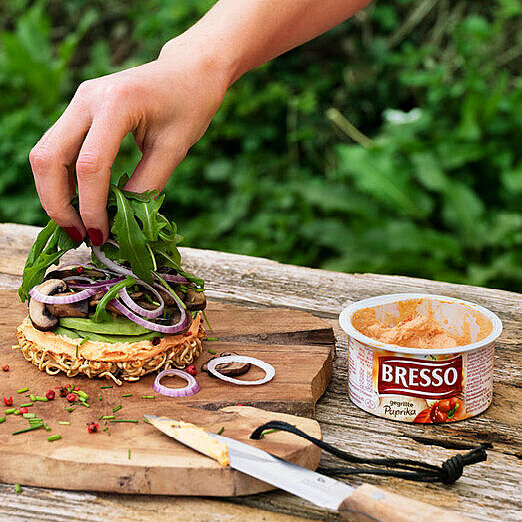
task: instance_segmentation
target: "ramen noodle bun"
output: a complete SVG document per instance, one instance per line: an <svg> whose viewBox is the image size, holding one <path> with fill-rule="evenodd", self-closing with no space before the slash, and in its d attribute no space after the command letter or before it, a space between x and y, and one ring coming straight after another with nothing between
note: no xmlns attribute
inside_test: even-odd
<svg viewBox="0 0 522 522"><path fill-rule="evenodd" d="M205 335L202 323L202 313L198 312L189 328L183 333L159 337L153 341L143 340L131 343L127 342L117 342L113 343L88 340L82 338L74 339L48 331L40 331L33 326L28 316L17 328L18 346L26 360L36 365L41 370L53 376L63 371L69 378L85 374L88 378L103 377L112 379L115 383L120 384L124 381L136 381L146 374L170 368L184 368L198 357L202 350L202 341Z"/></svg>

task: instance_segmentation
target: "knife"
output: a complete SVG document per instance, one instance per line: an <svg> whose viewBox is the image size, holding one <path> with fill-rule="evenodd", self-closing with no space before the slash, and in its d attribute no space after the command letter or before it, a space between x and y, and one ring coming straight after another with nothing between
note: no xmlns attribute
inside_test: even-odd
<svg viewBox="0 0 522 522"><path fill-rule="evenodd" d="M274 456L267 452L258 448L231 438L211 433L207 434L228 447L230 467L302 498L322 508L335 511L353 520L392 522L459 522L472 520L459 514L366 484L355 488L342 482ZM208 455L200 445L194 444L182 437L177 437L177 431L183 428L173 428L174 420L154 415L144 415L148 422L159 430L196 451Z"/></svg>

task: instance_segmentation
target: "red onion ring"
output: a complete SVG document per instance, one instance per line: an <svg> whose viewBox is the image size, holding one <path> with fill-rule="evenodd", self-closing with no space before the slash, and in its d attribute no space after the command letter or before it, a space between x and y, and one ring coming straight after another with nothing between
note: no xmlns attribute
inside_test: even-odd
<svg viewBox="0 0 522 522"><path fill-rule="evenodd" d="M101 262L111 270L118 273L135 277L137 277L131 270L125 267L120 264L109 259L103 252L100 247L92 246L92 250L97 258ZM168 282L179 283L187 283L188 279L183 276L179 275L167 274L160 273L159 275ZM118 248L120 247L115 241L109 240L106 242Z"/></svg>
<svg viewBox="0 0 522 522"><path fill-rule="evenodd" d="M90 287L94 282L94 280L88 277L79 275L77 276L72 276L64 277L63 280L67 282L68 281L85 281L90 284L84 286L86 287L84 288ZM68 286L76 286L74 282L73 284ZM82 284L81 282L80 285Z"/></svg>
<svg viewBox="0 0 522 522"><path fill-rule="evenodd" d="M69 285L73 288L95 288L100 289L104 287L109 287L123 280L125 278L122 276L111 279L97 281L89 284L73 283ZM79 279L79 277L75 276L71 276L72 278Z"/></svg>
<svg viewBox="0 0 522 522"><path fill-rule="evenodd" d="M92 270L93 270L104 273L110 277L114 277L115 274L111 271L106 269L97 267L97 266L92 263L83 264L77 263L79 264L65 264L58 266L56 270L62 270L73 267L78 268L76 267L81 267L85 269Z"/></svg>
<svg viewBox="0 0 522 522"><path fill-rule="evenodd" d="M155 295L160 304L157 308L150 310L142 307L135 302L130 296L127 290L127 288L123 288L119 293L120 297L124 304L126 304L128 308L143 317L151 319L154 319L158 317L163 313L164 307L164 301L160 293L155 289L153 287L142 281L137 281L137 285L145 287Z"/></svg>
<svg viewBox="0 0 522 522"><path fill-rule="evenodd" d="M92 246L92 250L97 259L107 267L114 272L125 275L136 277L136 276L131 270L126 268L118 263L111 260L105 255L99 246ZM116 242L110 241L110 245L111 244L118 246Z"/></svg>
<svg viewBox="0 0 522 522"><path fill-rule="evenodd" d="M114 299L109 302L127 318L139 325L150 330L168 334L175 334L185 329L188 324L188 316L185 310L180 307L179 308L181 315L180 321L174 325L166 326L168 325L161 325L147 320L140 317L130 310L117 299Z"/></svg>
<svg viewBox="0 0 522 522"><path fill-rule="evenodd" d="M275 375L275 368L270 364L258 359L249 356L233 355L228 356L218 357L208 361L207 366L208 371L222 380L240 385L260 385L272 380ZM250 363L257 366L265 371L265 377L254 381L241 380L221 374L216 368L219 364L228 363L233 363L231 362Z"/></svg>
<svg viewBox="0 0 522 522"><path fill-rule="evenodd" d="M164 280L168 282L179 283L187 283L188 279L183 276L163 273L159 273L159 274Z"/></svg>
<svg viewBox="0 0 522 522"><path fill-rule="evenodd" d="M191 396L200 391L200 387L195 378L186 372L178 369L166 369L158 374L153 384L153 390L156 392L169 397L184 397ZM183 388L169 388L161 384L160 382L162 378L169 375L175 375L187 380L187 386Z"/></svg>
<svg viewBox="0 0 522 522"><path fill-rule="evenodd" d="M40 292L35 286L29 291L29 295L36 301L46 304L69 304L78 302L88 298L95 294L99 290L95 288L86 289L82 291L77 293L64 296L56 295L47 295Z"/></svg>

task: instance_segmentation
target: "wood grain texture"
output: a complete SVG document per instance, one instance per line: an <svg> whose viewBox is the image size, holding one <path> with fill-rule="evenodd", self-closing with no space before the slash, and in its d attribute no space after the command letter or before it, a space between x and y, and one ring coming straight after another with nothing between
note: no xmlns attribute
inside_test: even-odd
<svg viewBox="0 0 522 522"><path fill-rule="evenodd" d="M81 407L72 414L64 413L61 405L45 404L46 408L34 408L52 426L52 433L42 429L13 437L11 431L27 427L25 419L10 416L0 432L0 443L2 447L2 465L0 469L0 480L7 483L19 482L26 485L75 490L88 490L130 494L165 495L238 496L272 490L272 486L227 467L222 467L216 462L178 443L144 422L137 424L109 424L110 436L102 432L87 435L86 424L97 419L100 410L107 412L107 407L93 403L89 411ZM311 419L266 411L246 406L229 407L213 412L180 406L167 409L156 404L146 407L141 404L131 405L125 404L125 418L140 418L140 411L163 413L175 419L194 423L214 433L224 427L224 433L233 438L260 448L305 467L316 468L320 459L320 450L312 444L284 433L267 434L261 441L252 441L249 436L256 427L271 420L283 420L319 437L321 433L318 423ZM46 443L47 435L57 433L62 434L62 440ZM57 418L66 419L72 423L68 426L58 425Z"/></svg>
<svg viewBox="0 0 522 522"><path fill-rule="evenodd" d="M320 429L316 421L292 415L287 417L248 406L261 406L270 410L312 415L317 400L326 388L332 372L333 333L328 323L307 313L293 310L252 309L232 304L208 303L207 314L214 333L220 340L216 342L203 341L203 353L196 362L201 390L194 396L174 399L155 394L155 400L142 399L142 395L151 395L155 375L148 375L137 381L102 390L100 386L114 381L102 379L88 379L83 376L68 379L63 374L49 375L24 359L19 349L11 349L16 327L27 314L26 305L19 302L15 290L0 290L0 350L2 364L9 363L10 371L0 373L1 396L14 396L14 407L29 401L28 393L43 396L49 388L56 390L62 385L73 383L90 396L88 409L79 405L73 413L66 413L67 400L59 397L49 402L35 402L29 411L46 420L53 430L63 435L61 440L46 445L47 431L41 430L12 437L11 433L27 427L27 420L11 414L0 426L0 444L3 456L0 471L0 481L21 482L27 485L68 489L131 493L221 496L235 496L256 493L274 488L228 468L223 469L215 462L177 443L143 422L143 413L168 416L196 424L214 433L224 428L228 436L253 444L287 460L315 469L320 460L320 450L310 443L284 433L274 433L258 442L249 441L249 436L256 427L271 420L286 420L320 437ZM206 350L211 346L218 352L230 352L257 357L274 366L276 374L273 380L262 386L238 386L210 376L200 366L212 356ZM104 415L110 415L117 406L123 406L115 417L140 420L139 424L99 423L110 427L111 437L103 433L87 436L86 425ZM250 380L261 378L265 373L253 364L246 377ZM290 341L286 344L273 344L270 339L277 335L279 342ZM19 395L16 390L30 386L29 392ZM59 426L58 421L69 421L69 426ZM245 406L221 409L239 403ZM295 344L298 335L304 344ZM237 342L244 337L250 342ZM121 397L130 392L132 397Z"/></svg>
<svg viewBox="0 0 522 522"><path fill-rule="evenodd" d="M196 362L201 390L194 396L176 399L176 404L190 405L212 410L239 403L299 415L312 416L318 399L324 392L331 377L334 346L333 330L326 321L300 311L280 309L254 309L238 305L209 302L207 313L209 321L213 328L212 335L217 337L220 341L203 341L203 352ZM27 305L19 302L15 290L0 290L0 346L6 352L2 360L10 364L12 372L0 375L0 384L5 390L10 385L12 390L23 387L29 382L41 386L55 387L69 380L61 374L51 377L39 371L31 364L27 363L19 351L8 350L16 341L16 328L27 314ZM231 352L258 358L274 366L276 374L273 380L262 386L241 386L224 382L201 371L201 365L213 356L206 351L209 347L218 353ZM151 392L155 374L149 374L135 383L127 382L114 390L115 397L124 393L133 393L137 397ZM112 380L98 379L92 380L82 377L72 379L88 393L95 393L102 384L113 384ZM264 377L264 371L253 365L245 378L254 380ZM173 400L158 397L157 405L167 407ZM106 393L109 399L113 401L112 393Z"/></svg>
<svg viewBox="0 0 522 522"><path fill-rule="evenodd" d="M522 297L517 293L405 277L367 274L343 274L280 264L269 260L194 249L182 249L185 266L205 277L210 295L223 301L243 302L260 306L279 306L310 311L330 319L336 330L336 357L333 377L325 396L318 402L316 414L321 424L324 439L358 455L416 458L437 464L458 452L485 440L493 441L495 449L488 451L488 461L466 468L463 476L455 485L419 484L396 479L383 479L367 476L348 479L352 485L370 483L391 491L456 511L478 520L521 520L522 506L520 497L521 419L520 394L521 378ZM344 303L376 295L410 291L434 293L458 297L479 303L497 313L503 321L504 331L496 347L493 404L487 412L475 418L449 425L423 426L387 421L362 412L350 402L346 394L347 340L337 327L336 318ZM83 505L92 518L101 517L111 509L120 514L122 507L144 502L143 497L76 493L32 489L21 498L14 495L12 485L0 489L0 517L12 516L16 508L27 518L38 518L38 510L46 510L47 520L64 520L70 515L77 516ZM0 287L16 289L25 257L38 229L17 225L0 225ZM320 520L341 520L339 515L321 509L283 492L278 491L229 500L241 507L247 506ZM152 497L146 500L152 514L161 516L165 498ZM334 458L324 454L320 466L335 467ZM226 518L225 503L220 503L215 518ZM197 513L201 506L195 498L190 502ZM137 520L144 513L137 507ZM267 519L271 520L275 513L267 513Z"/></svg>

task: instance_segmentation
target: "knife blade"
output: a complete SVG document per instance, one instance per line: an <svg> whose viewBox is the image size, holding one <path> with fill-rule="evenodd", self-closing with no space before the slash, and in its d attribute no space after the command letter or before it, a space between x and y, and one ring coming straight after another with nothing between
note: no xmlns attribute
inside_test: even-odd
<svg viewBox="0 0 522 522"><path fill-rule="evenodd" d="M397 522L429 522L435 520L439 522L454 522L473 521L454 512L449 511L415 500L392 493L370 485L363 485L356 488L337 480L279 458L257 447L220 435L208 433L210 437L224 444L228 449L231 468L256 478L302 498L322 508L347 513L359 520L371 520ZM176 429L171 426L174 420L154 415L143 415L152 425L172 438ZM197 452L209 455L201 447L186 440L175 439Z"/></svg>

